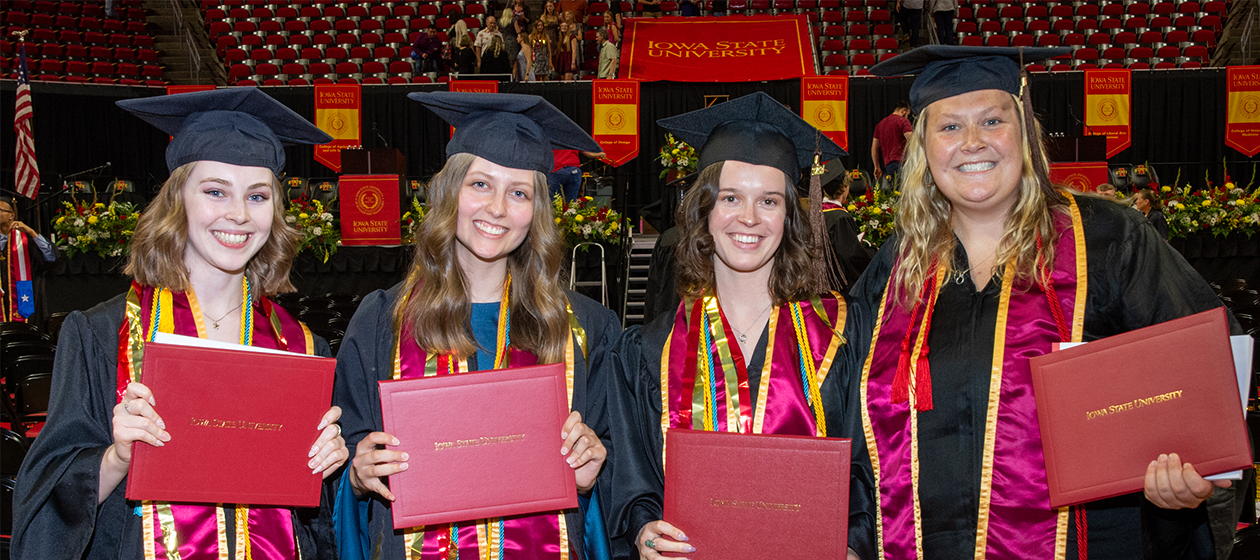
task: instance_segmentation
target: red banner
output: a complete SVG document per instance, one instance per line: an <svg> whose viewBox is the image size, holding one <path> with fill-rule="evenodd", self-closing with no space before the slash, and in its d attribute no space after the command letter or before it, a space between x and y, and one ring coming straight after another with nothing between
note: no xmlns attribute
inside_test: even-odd
<svg viewBox="0 0 1260 560"><path fill-rule="evenodd" d="M1114 70L1085 70L1085 98L1086 102L1085 135L1105 135L1107 139L1106 157L1110 158L1129 147L1131 143L1131 71L1126 69Z"/></svg>
<svg viewBox="0 0 1260 560"><path fill-rule="evenodd" d="M801 77L801 117L845 150L849 150L847 127L847 104L849 89L849 76Z"/></svg>
<svg viewBox="0 0 1260 560"><path fill-rule="evenodd" d="M166 85L167 95L200 91L214 90L218 86L212 85Z"/></svg>
<svg viewBox="0 0 1260 560"><path fill-rule="evenodd" d="M401 243L399 216L399 175L345 175L340 177L339 192L341 203L341 223L342 245L396 245Z"/></svg>
<svg viewBox="0 0 1260 560"><path fill-rule="evenodd" d="M339 84L335 85L318 85L314 86L315 98L315 125L334 138L333 142L314 147L314 159L334 171L341 171L341 150L361 146L361 86L357 84Z"/></svg>
<svg viewBox="0 0 1260 560"><path fill-rule="evenodd" d="M1067 163L1051 163L1049 173L1050 179L1053 184L1067 187L1082 192L1095 192L1097 185L1109 182L1109 170L1106 162L1071 162Z"/></svg>
<svg viewBox="0 0 1260 560"><path fill-rule="evenodd" d="M1250 157L1260 153L1260 66L1228 66L1227 71L1227 118L1225 144Z"/></svg>
<svg viewBox="0 0 1260 560"><path fill-rule="evenodd" d="M786 17L764 16L708 18L702 17L632 18L627 20L620 59L620 77L642 81L727 82L793 79L816 74L810 34L805 16Z"/></svg>
<svg viewBox="0 0 1260 560"><path fill-rule="evenodd" d="M619 166L638 156L639 150L639 113L640 91L639 82L631 80L594 80L592 84L593 97L592 136L598 142L613 166Z"/></svg>
<svg viewBox="0 0 1260 560"><path fill-rule="evenodd" d="M494 93L498 93L498 81L483 81L473 80L461 81L451 80L448 85L448 91L455 92ZM453 136L455 130L453 126L450 129L450 134Z"/></svg>

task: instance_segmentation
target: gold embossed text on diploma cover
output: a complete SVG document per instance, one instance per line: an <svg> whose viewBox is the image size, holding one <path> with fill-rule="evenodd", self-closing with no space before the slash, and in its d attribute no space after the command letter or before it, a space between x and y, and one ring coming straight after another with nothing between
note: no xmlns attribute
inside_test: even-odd
<svg viewBox="0 0 1260 560"><path fill-rule="evenodd" d="M1204 476L1250 467L1251 452L1240 402L1224 307L1031 358L1030 365L1047 476L1051 508L1082 503L1142 490L1148 464L1162 453L1176 453Z"/></svg>

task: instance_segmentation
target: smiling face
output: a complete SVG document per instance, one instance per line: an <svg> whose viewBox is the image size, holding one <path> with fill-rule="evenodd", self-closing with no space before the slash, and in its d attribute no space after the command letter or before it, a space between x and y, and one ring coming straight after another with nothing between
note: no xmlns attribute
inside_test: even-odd
<svg viewBox="0 0 1260 560"><path fill-rule="evenodd" d="M211 161L200 161L183 186L183 198L188 221L188 240L184 255L184 261L191 279L203 274L241 274L251 259L258 253L270 236L275 213L272 184L274 177L271 170L263 167L247 167Z"/></svg>
<svg viewBox="0 0 1260 560"><path fill-rule="evenodd" d="M786 214L786 175L777 168L729 160L724 163L720 176L717 199L708 219L710 233L714 241L713 265L716 271L723 268L738 273L767 272L782 239Z"/></svg>
<svg viewBox="0 0 1260 560"><path fill-rule="evenodd" d="M504 167L477 156L464 176L458 195L459 205L456 228L456 255L467 274L487 263L501 262L522 243L528 234L534 210L535 176L533 171Z"/></svg>
<svg viewBox="0 0 1260 560"><path fill-rule="evenodd" d="M943 195L953 204L954 211L979 217L1004 215L1017 200L1023 165L1020 120L1014 99L1009 93L999 90L979 90L937 101L928 106L925 139L926 155L933 179Z"/></svg>

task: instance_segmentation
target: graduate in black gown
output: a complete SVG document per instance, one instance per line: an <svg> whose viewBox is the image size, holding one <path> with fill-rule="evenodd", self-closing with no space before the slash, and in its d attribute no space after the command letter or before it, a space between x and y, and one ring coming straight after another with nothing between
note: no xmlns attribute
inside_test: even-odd
<svg viewBox="0 0 1260 560"><path fill-rule="evenodd" d="M447 148L448 161L429 186L430 209L416 234L416 254L406 281L390 289L369 294L361 303L340 346L334 401L344 409L345 435L357 453L342 479L337 502L337 531L342 558L483 558L540 559L579 558L607 548L598 514L588 531L586 511L598 511L597 504L587 502L606 457L605 447L586 424L604 409L600 376L606 351L621 331L615 314L592 300L562 288L559 269L565 245L553 220L547 180L553 149L602 150L585 132L542 98L530 95L436 92L410 95L457 128ZM394 530L390 507L395 498L386 483L388 475L424 465L405 462L393 436L383 432L378 380L461 374L472 371L555 362L563 362L571 382L571 415L554 442L556 453L567 458L575 472L581 508L513 517L475 520L403 530Z"/></svg>
<svg viewBox="0 0 1260 560"><path fill-rule="evenodd" d="M1221 306L1203 279L1137 214L1117 204L1056 189L1048 180L1047 162L1026 86L1021 88L1021 64L1062 54L1066 50L927 46L904 54L871 69L876 75L918 74L909 94L918 118L906 151L896 229L850 294L859 304L874 310L856 343L870 347L862 373L862 401L870 464L878 485L880 553L887 559L1036 558L1227 558L1244 498L1228 482L1207 482L1172 450L1150 458L1145 491L1060 510L1051 509L1028 363L1030 357L1050 352L1052 343L1090 341Z"/></svg>
<svg viewBox="0 0 1260 560"><path fill-rule="evenodd" d="M837 161L827 163L827 170L822 177L823 199L823 214L831 248L842 276L842 287L845 291L854 283L870 262L874 251L859 238L859 229L855 220L845 207L851 196L861 196L865 193L851 193L849 173Z"/></svg>
<svg viewBox="0 0 1260 560"><path fill-rule="evenodd" d="M685 528L663 518L663 454L667 432L680 429L855 438L855 452L862 449L855 365L863 348L847 343L861 313L830 287L822 257L795 188L801 169L818 163L814 147L820 146L822 161L844 155L840 148L771 97L758 93L659 122L674 134L699 149L699 176L678 210L677 283L683 303L646 326L629 328L609 355L608 426L596 425L610 450L610 462L599 489L615 558L659 559L661 551L690 553L704 544L685 542ZM849 557L872 558L874 511L872 481L867 470L855 466L850 484ZM713 369L715 399L705 398L696 383L707 376L685 372ZM820 473L793 473L787 464L782 472L749 473L761 477L826 476ZM811 189L821 240L821 188L816 183Z"/></svg>
<svg viewBox="0 0 1260 560"><path fill-rule="evenodd" d="M175 504L126 500L127 474L134 446L161 446L172 440L163 420L177 415L140 381L143 347L160 332L330 357L329 345L268 298L276 293L293 290L288 274L301 234L284 222L283 190L277 177L285 165L284 144L322 144L332 139L296 113L254 88L236 88L121 101L119 105L174 136L165 154L171 175L137 225L126 273L134 278L130 291L84 312L71 312L62 328L56 355L48 420L21 466L14 498L14 532L11 552L15 560L63 558L119 559L228 558L335 558L330 508L282 508L241 504ZM336 423L340 410L332 406L318 425L304 426L313 444L307 466L326 477L337 471L349 455ZM212 464L220 453L267 453L265 449L205 449L205 461Z"/></svg>

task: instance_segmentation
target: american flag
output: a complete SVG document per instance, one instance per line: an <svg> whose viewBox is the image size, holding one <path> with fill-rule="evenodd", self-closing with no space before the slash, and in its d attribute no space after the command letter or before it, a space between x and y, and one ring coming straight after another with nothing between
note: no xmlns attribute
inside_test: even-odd
<svg viewBox="0 0 1260 560"><path fill-rule="evenodd" d="M19 80L16 92L14 126L16 134L15 189L19 194L32 199L36 198L40 185L40 178L35 156L31 122L33 115L26 55L24 45L20 43L19 52Z"/></svg>

